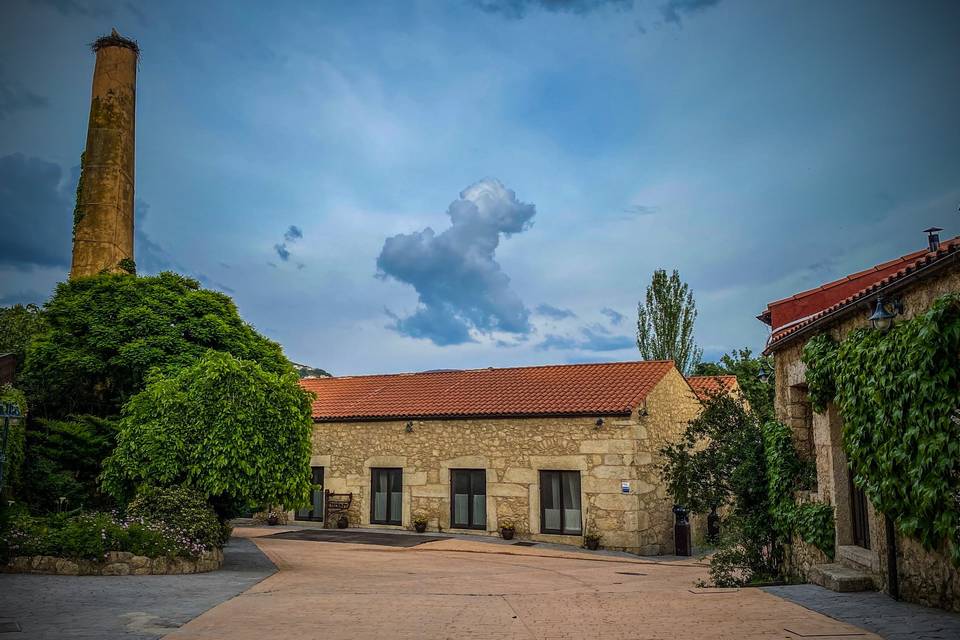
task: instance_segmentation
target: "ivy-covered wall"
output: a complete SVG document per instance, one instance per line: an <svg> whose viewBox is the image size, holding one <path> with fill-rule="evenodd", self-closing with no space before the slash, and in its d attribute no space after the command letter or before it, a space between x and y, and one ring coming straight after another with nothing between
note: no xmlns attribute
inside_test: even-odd
<svg viewBox="0 0 960 640"><path fill-rule="evenodd" d="M884 468L901 468L907 463L874 455L872 450L884 445L880 442L866 442L886 428L890 457L927 458L934 467L960 457L960 423L948 423L950 413L935 400L959 391L956 375L941 371L941 367L919 361L924 357L941 358L928 350L911 348L908 340L919 340L924 346L944 336L929 336L931 329L911 320L928 313L937 300L951 294L960 294L960 267L954 265L899 292L905 309L897 319L897 329L884 339L867 329L869 311L860 308L823 331L808 347L808 341L790 343L775 353L777 390L775 403L778 418L799 430L803 424L795 418L798 397L815 409L810 428L817 465L818 498L836 506L836 535L840 559L844 562L843 546L852 544L847 466L853 453L854 466L867 493L883 507L898 511L900 530L897 536L900 593L905 600L960 611L960 571L951 559L951 546L941 534L955 525L949 512L960 510L960 504L948 500L946 485L926 480L917 482L880 471ZM884 590L887 572L883 514L872 505L868 512L871 535L871 563L878 586ZM847 358L839 381L829 370L832 357ZM901 429L904 436L897 441L890 429ZM924 464L916 464L914 473L926 473ZM807 361L818 364L809 368L802 355L807 346ZM858 380L864 369L871 369L866 380ZM948 368L956 373L956 353ZM900 493L907 508L896 507ZM930 419L904 420L906 414ZM936 379L943 374L954 382ZM928 498L937 504L919 504ZM798 557L797 565L810 564ZM923 373L932 365L935 371ZM956 481L957 474L946 473ZM954 326L949 318L943 323Z"/></svg>

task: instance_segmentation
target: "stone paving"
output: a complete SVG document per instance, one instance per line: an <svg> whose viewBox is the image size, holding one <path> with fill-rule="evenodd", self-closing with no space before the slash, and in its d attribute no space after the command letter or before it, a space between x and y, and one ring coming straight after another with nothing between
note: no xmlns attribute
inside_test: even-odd
<svg viewBox="0 0 960 640"><path fill-rule="evenodd" d="M884 594L875 592L837 593L815 585L792 585L766 588L768 592L834 618L874 632L889 640L955 640L960 638L960 615L913 604L896 601Z"/></svg>
<svg viewBox="0 0 960 640"><path fill-rule="evenodd" d="M816 637L877 638L874 634L801 607L758 589L696 589L693 584L708 571L702 563L689 559L647 560L576 551L514 546L452 538L407 548L293 540L271 537L269 531L236 529L235 535L257 535L256 543L275 563L280 571L239 596L199 616L169 636L170 640L256 639L282 632L284 637L381 639L496 638L758 639Z"/></svg>
<svg viewBox="0 0 960 640"><path fill-rule="evenodd" d="M162 637L203 612L235 596L275 572L276 568L248 539L236 538L225 548L225 563L221 570L205 574L129 576L69 576L14 574L0 574L0 631L8 623L17 622L23 630L19 633L0 633L0 638L15 640L48 640L68 638L151 640Z"/></svg>

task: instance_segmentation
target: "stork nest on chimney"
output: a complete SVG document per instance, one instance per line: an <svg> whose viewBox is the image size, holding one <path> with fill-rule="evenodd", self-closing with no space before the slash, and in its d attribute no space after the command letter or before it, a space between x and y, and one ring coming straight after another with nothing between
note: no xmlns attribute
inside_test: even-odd
<svg viewBox="0 0 960 640"><path fill-rule="evenodd" d="M117 46L130 49L139 57L140 53L140 49L138 44L135 40L124 37L119 34L116 29L112 29L111 34L102 36L90 44L92 50L97 53L101 48Z"/></svg>

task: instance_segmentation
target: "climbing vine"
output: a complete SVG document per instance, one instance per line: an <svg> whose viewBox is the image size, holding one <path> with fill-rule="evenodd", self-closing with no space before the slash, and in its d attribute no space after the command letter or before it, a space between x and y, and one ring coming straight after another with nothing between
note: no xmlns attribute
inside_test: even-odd
<svg viewBox="0 0 960 640"><path fill-rule="evenodd" d="M73 213L73 236L75 238L78 225L82 220L85 214L81 207L81 198L84 178L85 164L85 152L82 152L80 159L80 172L76 190L76 194L75 205Z"/></svg>
<svg viewBox="0 0 960 640"><path fill-rule="evenodd" d="M132 275L136 275L136 265L135 261L131 258L123 258L117 262L117 268L124 272Z"/></svg>
<svg viewBox="0 0 960 640"><path fill-rule="evenodd" d="M821 503L807 503L797 504L795 494L796 489L810 488L806 477L806 466L797 454L789 427L779 422L769 422L763 426L764 449L767 471L767 483L769 504L768 509L774 529L781 540L786 541L795 536L823 551L830 558L834 556L835 534L833 506Z"/></svg>
<svg viewBox="0 0 960 640"><path fill-rule="evenodd" d="M897 324L888 333L869 329L857 329L839 344L834 357L811 358L807 363L807 380L835 380L834 398L844 421L843 445L855 475L855 480L878 510L892 517L901 533L918 539L927 549L942 548L945 542L953 562L960 567L960 359L960 295L950 294L937 299L927 312ZM810 353L820 353L815 346Z"/></svg>
<svg viewBox="0 0 960 640"><path fill-rule="evenodd" d="M818 412L823 412L829 402L833 401L836 394L835 379L835 369L838 346L836 341L828 334L820 334L811 339L804 345L802 353L802 361L807 365L806 380L808 388L808 396L812 407Z"/></svg>

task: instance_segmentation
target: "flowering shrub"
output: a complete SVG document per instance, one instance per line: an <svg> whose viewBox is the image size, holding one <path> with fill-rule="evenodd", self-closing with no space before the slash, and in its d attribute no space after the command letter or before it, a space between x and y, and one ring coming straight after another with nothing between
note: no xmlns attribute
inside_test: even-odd
<svg viewBox="0 0 960 640"><path fill-rule="evenodd" d="M35 518L23 515L14 519L6 536L7 553L10 557L44 555L75 559L103 560L110 551L118 551L151 557L169 556L196 557L210 548L193 539L181 529L160 522L146 520L142 518L123 518L115 513L92 513L69 516L59 515L46 518Z"/></svg>
<svg viewBox="0 0 960 640"><path fill-rule="evenodd" d="M229 537L229 529L220 523L216 515L203 496L196 491L187 487L152 487L146 486L140 488L136 496L127 507L128 516L149 521L165 523L182 531L192 540L203 545L207 548L222 547Z"/></svg>

